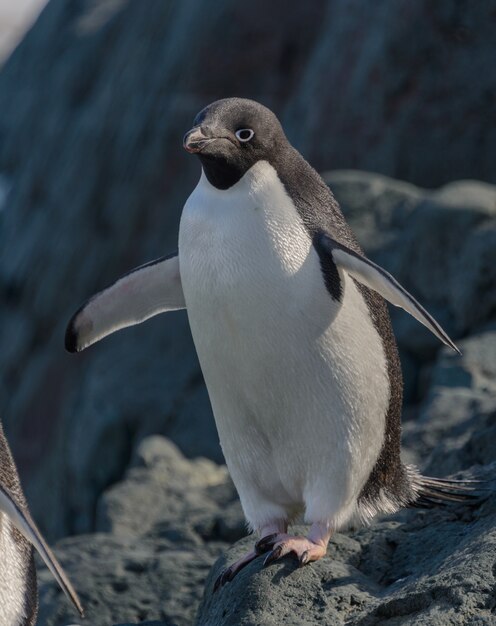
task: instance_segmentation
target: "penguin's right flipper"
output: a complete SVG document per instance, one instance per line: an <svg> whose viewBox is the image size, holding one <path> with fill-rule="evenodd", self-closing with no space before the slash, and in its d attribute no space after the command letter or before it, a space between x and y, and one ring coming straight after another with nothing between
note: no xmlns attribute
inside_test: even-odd
<svg viewBox="0 0 496 626"><path fill-rule="evenodd" d="M113 332L140 323L160 313L186 308L180 276L178 254L174 253L138 267L120 278L112 285L89 299L72 317L66 329L65 346L69 352L79 352Z"/></svg>
<svg viewBox="0 0 496 626"><path fill-rule="evenodd" d="M330 235L321 231L315 237L314 244L320 252L331 256L334 263L361 284L375 291L392 304L405 310L426 327L445 344L460 354L459 350L439 324L413 296L387 271L367 258L333 239Z"/></svg>
<svg viewBox="0 0 496 626"><path fill-rule="evenodd" d="M57 581L59 585L65 594L74 605L83 618L84 612L78 596L59 562L45 541L32 518L27 508L22 508L18 506L7 489L0 485L0 511L7 515L13 524L24 537L34 546Z"/></svg>

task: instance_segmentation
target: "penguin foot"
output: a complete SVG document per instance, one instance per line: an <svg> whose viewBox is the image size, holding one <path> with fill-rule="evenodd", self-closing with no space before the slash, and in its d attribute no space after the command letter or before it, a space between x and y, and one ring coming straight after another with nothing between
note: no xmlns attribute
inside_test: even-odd
<svg viewBox="0 0 496 626"><path fill-rule="evenodd" d="M291 553L295 555L301 567L311 562L316 561L325 556L327 550L328 536L324 540L314 541L308 537L300 536L294 536L283 533L273 533L262 538L255 545L255 549L250 552L222 571L215 581L213 588L214 593L227 583L232 581L237 574L245 567L254 560L261 555L268 552L263 565L264 567Z"/></svg>
<svg viewBox="0 0 496 626"><path fill-rule="evenodd" d="M264 567L274 562L291 553L295 555L299 562L299 566L303 566L311 562L316 561L324 557L327 551L327 542L315 542L306 537L302 536L279 535L275 538L270 551L267 555L264 561Z"/></svg>

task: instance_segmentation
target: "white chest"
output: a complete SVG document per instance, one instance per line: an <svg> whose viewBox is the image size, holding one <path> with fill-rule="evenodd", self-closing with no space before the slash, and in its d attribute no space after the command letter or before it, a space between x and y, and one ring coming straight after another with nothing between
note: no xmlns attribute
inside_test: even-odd
<svg viewBox="0 0 496 626"><path fill-rule="evenodd" d="M24 623L26 617L25 612L25 599L26 585L24 576L25 569L25 565L22 554L12 537L11 532L11 521L2 513L0 513L0 624L8 626L19 626Z"/></svg>
<svg viewBox="0 0 496 626"><path fill-rule="evenodd" d="M213 390L214 385L225 387L243 380L242 385L236 385L236 403L243 401L238 394L251 393L250 387L265 377L273 392L285 371L295 359L301 359L303 346L309 341L314 344L327 330L338 310L325 289L318 259L306 230L272 168L267 163L258 163L238 184L226 191L218 191L210 185L204 176L185 206L181 222L179 241L180 271L192 332L214 406L220 398ZM255 408L258 399L252 396L249 404ZM258 397L264 396L260 386Z"/></svg>

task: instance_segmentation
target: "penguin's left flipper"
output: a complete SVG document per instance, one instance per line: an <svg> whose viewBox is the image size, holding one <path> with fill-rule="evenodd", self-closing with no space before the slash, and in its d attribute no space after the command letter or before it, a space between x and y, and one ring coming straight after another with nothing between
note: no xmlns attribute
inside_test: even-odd
<svg viewBox="0 0 496 626"><path fill-rule="evenodd" d="M446 345L461 354L459 350L444 330L416 299L405 289L399 283L392 275L375 263L333 239L330 235L320 231L315 237L314 244L320 254L329 254L336 266L344 271L361 284L377 292L389 302L394 305L402 308L424 325Z"/></svg>
<svg viewBox="0 0 496 626"><path fill-rule="evenodd" d="M160 313L186 308L181 281L177 251L172 255L163 257L139 267L124 275L111 285L88 300L72 317L67 327L65 338L65 347L70 352L79 352L113 332L142 322Z"/></svg>
<svg viewBox="0 0 496 626"><path fill-rule="evenodd" d="M45 541L32 518L28 510L17 505L14 499L6 488L0 485L0 511L7 515L13 524L18 530L36 549L50 570L65 594L74 605L83 618L84 612L78 596L59 562Z"/></svg>

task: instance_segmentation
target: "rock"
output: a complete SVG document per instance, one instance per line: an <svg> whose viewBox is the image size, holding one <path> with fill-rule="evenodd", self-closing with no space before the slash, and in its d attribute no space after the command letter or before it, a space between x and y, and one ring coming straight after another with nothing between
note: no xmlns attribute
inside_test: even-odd
<svg viewBox="0 0 496 626"><path fill-rule="evenodd" d="M148 621L144 622L140 622L141 626L166 626L168 625L164 622L160 622L154 621L151 622ZM115 626L133 626L133 624L128 623L130 624L119 624Z"/></svg>
<svg viewBox="0 0 496 626"><path fill-rule="evenodd" d="M493 442L496 436L496 365L494 357L496 353L496 331L490 330L473 336L460 343L462 355L456 355L446 349L442 351L431 372L430 390L419 411L418 417L405 423L403 428L404 442L408 448L415 450L416 458L426 466L426 472L438 476L447 475L472 466L489 464L495 459Z"/></svg>
<svg viewBox="0 0 496 626"><path fill-rule="evenodd" d="M162 622L153 621L151 622L148 621L144 622L140 622L141 626L167 626L166 623ZM133 624L118 624L120 625L115 625L118 626L133 626Z"/></svg>
<svg viewBox="0 0 496 626"><path fill-rule="evenodd" d="M169 539L155 534L133 538L106 534L80 535L64 540L58 546L58 552L80 594L87 618L80 625L88 623L92 626L107 626L122 622L140 623L145 620L159 620L162 626L189 626L200 598L202 586L215 554L197 545L182 549ZM47 570L42 570L39 578L40 596L39 624L45 626L65 626L78 620L72 607L56 586Z"/></svg>
<svg viewBox="0 0 496 626"><path fill-rule="evenodd" d="M212 564L229 541L235 541L245 534L243 516L225 467L220 467L206 459L187 460L173 443L159 436L143 439L133 456L132 465L124 481L110 488L101 498L97 514L97 527L104 532L64 539L57 546L57 552L80 595L91 626L106 626L127 620L134 623L144 620L160 620L160 626L190 626L202 594L205 579ZM40 574L40 624L47 626L65 626L74 616L72 609L47 570L43 569Z"/></svg>
<svg viewBox="0 0 496 626"><path fill-rule="evenodd" d="M239 543L218 560L208 578L204 597L196 619L197 626L230 626L284 624L298 626L319 624L398 625L493 624L494 563L496 556L496 541L494 537L496 499L495 495L475 508L457 507L425 511L411 511L347 535L337 534L332 539L327 558L301 569L289 558L262 569L263 556L259 558L217 593L212 593L213 584L223 567L248 549L252 540L247 539ZM486 475L492 477L496 466Z"/></svg>
<svg viewBox="0 0 496 626"><path fill-rule="evenodd" d="M151 622L148 621L144 622L140 622L141 626L166 626L168 625L164 622L160 622L154 621ZM128 623L130 624L119 624L115 626L133 626L133 624Z"/></svg>
<svg viewBox="0 0 496 626"><path fill-rule="evenodd" d="M16 156L23 150L32 127L23 129L19 119L31 113L36 101L85 116L84 134L93 134L99 125L88 114L98 109L106 116L113 105L115 118L109 117L108 139L121 132L131 132L132 140L141 133L147 140L155 129L168 139L175 118L184 118L212 99L239 93L239 76L243 75L243 92L277 107L295 143L321 169L351 167L377 171L427 186L435 186L458 178L479 178L495 181L493 168L491 108L494 88L488 69L492 51L493 4L459 6L451 0L440 0L433 9L428 0L410 4L385 0L378 11L363 0L353 0L352 4L318 2L291 5L291 10L280 0L265 8L265 20L253 21L246 6L234 6L223 0L206 14L195 0L187 0L181 7L157 2L146 10L129 2L110 0L83 3L67 10L62 0L52 0L37 24L3 69L5 83L25 103L21 110L14 98L3 102L9 156ZM47 109L39 112L48 131L58 131L57 117ZM51 92L37 92L42 79L69 96L63 103ZM17 149L8 130L13 121L22 130ZM31 90L11 83L20 67ZM51 64L48 72L38 50L46 52ZM209 50L209 72L204 71L204 50ZM115 122L122 117L128 122L128 131ZM271 26L284 13L276 33ZM63 60L56 54L61 46L67 55ZM125 56L132 46L138 52L130 58ZM149 87L139 93L125 87ZM174 43L162 35L174 33ZM157 106L154 97L160 97L164 107ZM121 98L123 87L131 100ZM250 41L250 46L239 46L239 41ZM263 62L263 74L254 61ZM253 11L264 6L256 0ZM117 72L127 60L126 71ZM105 80L112 76L111 90ZM235 24L235 32L226 27ZM191 47L193 33L196 46Z"/></svg>
<svg viewBox="0 0 496 626"><path fill-rule="evenodd" d="M356 168L379 172L428 187L434 187L453 180L472 178L495 181L492 165L495 127L492 118L494 102L494 83L489 71L494 23L494 3L461 3L450 0L408 2L385 0L378 5L361 0L346 2L332 2L321 24L312 54L306 63L304 75L285 109L284 119L296 144L319 169Z"/></svg>
<svg viewBox="0 0 496 626"><path fill-rule="evenodd" d="M173 440L187 457L192 458L204 456L220 464L225 463L217 432L207 391L201 377L201 384L196 383L185 397L173 420L167 427L167 436Z"/></svg>
<svg viewBox="0 0 496 626"><path fill-rule="evenodd" d="M5 176L0 176L0 214L6 207L6 201L10 190L10 186L8 181Z"/></svg>
<svg viewBox="0 0 496 626"><path fill-rule="evenodd" d="M216 492L216 488L227 484L229 479L226 467L217 465L206 459L187 460L171 442L159 436L153 436L144 440L138 448L135 462L139 465L129 470L125 481L109 489L101 498L97 514L97 529L119 535L134 536L147 532L158 523L170 533L180 534L191 528L205 528L205 520L215 520L219 513L219 503L209 495ZM230 502L236 497L233 486L229 495ZM194 536L194 541L198 542L199 538Z"/></svg>

